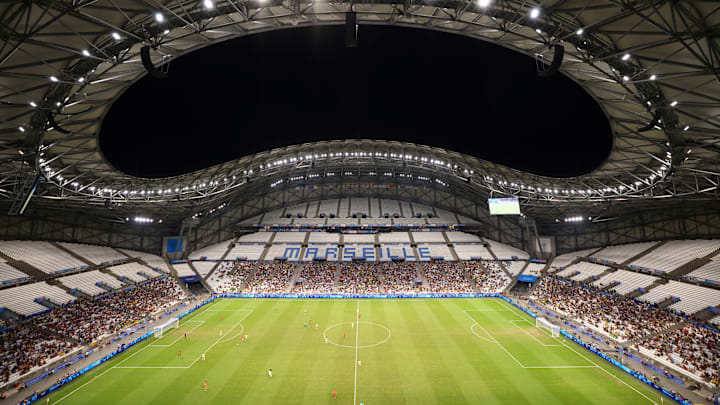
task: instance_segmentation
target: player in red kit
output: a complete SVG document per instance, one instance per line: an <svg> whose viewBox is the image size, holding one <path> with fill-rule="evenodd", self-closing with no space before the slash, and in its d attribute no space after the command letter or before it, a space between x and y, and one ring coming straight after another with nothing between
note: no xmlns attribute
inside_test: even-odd
<svg viewBox="0 0 720 405"><path fill-rule="evenodd" d="M335 400L337 398L337 394L336 390L333 390L333 396Z"/></svg>
<svg viewBox="0 0 720 405"><path fill-rule="evenodd" d="M178 353L178 358L181 358L182 356L182 350L180 349Z"/></svg>
<svg viewBox="0 0 720 405"><path fill-rule="evenodd" d="M203 391L206 392L207 392L208 388L207 390L207 381L204 382L204 387Z"/></svg>

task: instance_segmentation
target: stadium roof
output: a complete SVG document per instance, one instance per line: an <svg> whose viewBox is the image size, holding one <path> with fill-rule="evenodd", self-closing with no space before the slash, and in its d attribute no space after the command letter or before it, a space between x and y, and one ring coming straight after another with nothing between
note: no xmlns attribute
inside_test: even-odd
<svg viewBox="0 0 720 405"><path fill-rule="evenodd" d="M171 210L181 217L208 208L238 193L262 193L270 187L288 181L311 181L318 176L361 176L364 181L380 181L384 174L438 187L457 187L477 197L516 195L540 215L579 203L618 203L717 200L720 169L720 82L720 4L715 1L637 1L563 0L536 2L501 0L486 2L446 1L356 1L352 3L290 0L160 1L101 0L64 2L47 1L3 3L0 7L0 34L5 44L0 48L0 196L16 209L39 172L42 180L33 204L50 203L67 207L127 205L149 209ZM103 158L97 139L103 117L122 91L147 73L141 61L141 47L149 46L156 67L184 54L232 38L279 29L313 25L343 24L351 8L357 13L358 23L421 27L464 35L504 46L550 64L558 44L564 48L564 61L559 71L573 79L595 98L608 116L615 140L608 161L586 176L561 179L533 175L451 151L407 143L361 140L318 142L267 151L185 175L161 179L136 178L114 168Z"/></svg>

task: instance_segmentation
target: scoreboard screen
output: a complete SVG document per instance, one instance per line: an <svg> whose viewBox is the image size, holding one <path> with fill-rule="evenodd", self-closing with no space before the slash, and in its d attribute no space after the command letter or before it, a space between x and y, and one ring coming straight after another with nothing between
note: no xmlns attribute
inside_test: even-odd
<svg viewBox="0 0 720 405"><path fill-rule="evenodd" d="M488 200L488 204L491 215L520 215L520 207L518 198L492 198Z"/></svg>

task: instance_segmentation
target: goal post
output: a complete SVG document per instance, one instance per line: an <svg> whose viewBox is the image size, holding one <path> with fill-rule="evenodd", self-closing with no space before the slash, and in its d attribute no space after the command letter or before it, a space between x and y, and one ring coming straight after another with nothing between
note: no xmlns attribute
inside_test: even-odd
<svg viewBox="0 0 720 405"><path fill-rule="evenodd" d="M560 335L560 327L551 323L546 319L542 317L537 317L536 320L536 326L537 328L546 329L550 331L552 337L559 337Z"/></svg>
<svg viewBox="0 0 720 405"><path fill-rule="evenodd" d="M159 338L163 337L166 332L171 329L177 329L179 326L179 319L174 317L167 322L161 325L156 326L154 329L154 334L155 338Z"/></svg>

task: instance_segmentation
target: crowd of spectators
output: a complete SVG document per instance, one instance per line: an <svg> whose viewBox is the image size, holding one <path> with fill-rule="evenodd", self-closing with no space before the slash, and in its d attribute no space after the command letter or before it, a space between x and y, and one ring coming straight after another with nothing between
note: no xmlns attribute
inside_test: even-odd
<svg viewBox="0 0 720 405"><path fill-rule="evenodd" d="M340 273L337 290L339 293L356 294L374 294L379 292L379 284L377 266L373 263L339 263Z"/></svg>
<svg viewBox="0 0 720 405"><path fill-rule="evenodd" d="M265 293L272 294L283 293L287 288L295 268L294 264L286 262L264 262L259 263L255 275L244 292L251 293Z"/></svg>
<svg viewBox="0 0 720 405"><path fill-rule="evenodd" d="M472 279L474 281L479 292L486 293L498 293L503 292L510 282L511 280L501 268L499 262L483 261L468 261L463 263L463 265Z"/></svg>
<svg viewBox="0 0 720 405"><path fill-rule="evenodd" d="M422 263L422 270L428 282L430 291L436 293L464 293L475 292L471 284L465 274L465 268L463 264L454 262L436 261L431 262L426 262Z"/></svg>
<svg viewBox="0 0 720 405"><path fill-rule="evenodd" d="M152 317L169 308L183 298L182 289L174 278L167 278L151 282L95 299L77 299L75 303L56 308L31 318L15 322L6 321L5 331L0 332L0 382L7 382L15 374L22 375L54 358L68 353L80 345L93 343L126 327L144 318Z"/></svg>
<svg viewBox="0 0 720 405"><path fill-rule="evenodd" d="M707 382L716 385L720 384L720 334L698 325L691 323L681 328L644 340L636 346L652 350L655 355L668 361L698 376Z"/></svg>
<svg viewBox="0 0 720 405"><path fill-rule="evenodd" d="M418 276L416 264L409 262L401 262L399 263L384 263L379 265L382 275L382 282L385 292L391 294L409 294L425 292L426 290L423 286L421 281Z"/></svg>
<svg viewBox="0 0 720 405"><path fill-rule="evenodd" d="M552 277L544 277L531 296L547 307L572 318L583 325L595 330L600 331L621 342L637 339L662 330L682 322L683 318L668 311L656 308L644 302L616 296L606 292L599 291L591 287L559 280Z"/></svg>
<svg viewBox="0 0 720 405"><path fill-rule="evenodd" d="M209 279L210 284L215 284L215 291L222 293L238 293L242 291L243 287L248 281L252 274L255 263L247 261L237 261L233 262L222 262Z"/></svg>
<svg viewBox="0 0 720 405"><path fill-rule="evenodd" d="M295 286L293 288L293 293L300 293L323 294L332 293L334 289L334 281L337 268L337 264L333 262L313 262L304 264L303 269L299 276Z"/></svg>

